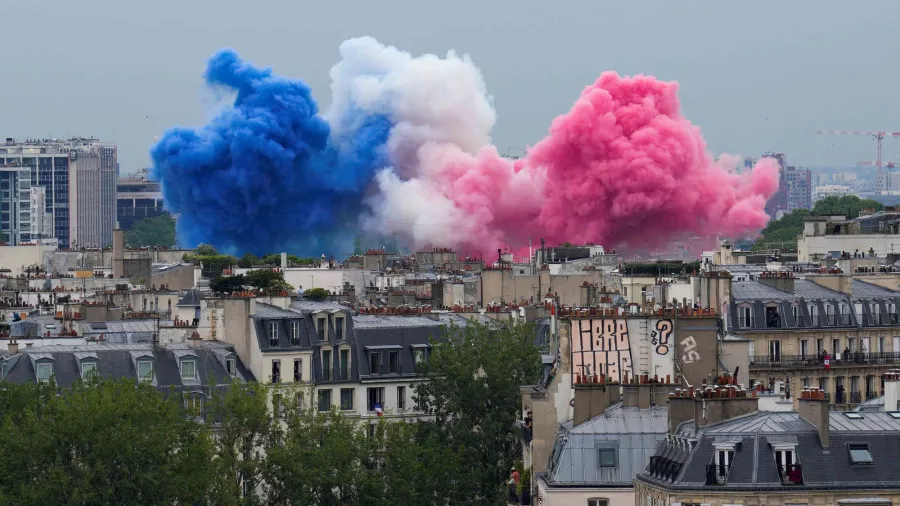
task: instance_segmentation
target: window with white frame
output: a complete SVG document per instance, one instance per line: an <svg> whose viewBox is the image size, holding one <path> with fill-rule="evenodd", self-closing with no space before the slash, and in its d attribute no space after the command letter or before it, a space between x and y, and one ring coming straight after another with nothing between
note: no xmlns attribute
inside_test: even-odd
<svg viewBox="0 0 900 506"><path fill-rule="evenodd" d="M196 360L191 358L192 359L183 359L180 361L181 375L182 379L192 380L197 378Z"/></svg>
<svg viewBox="0 0 900 506"><path fill-rule="evenodd" d="M880 305L877 301L870 302L870 310L872 322L874 324L881 324L882 322L881 318Z"/></svg>
<svg viewBox="0 0 900 506"><path fill-rule="evenodd" d="M335 316L334 320L336 339L340 341L344 340L344 325L345 319L341 316Z"/></svg>
<svg viewBox="0 0 900 506"><path fill-rule="evenodd" d="M37 364L36 365L36 375L37 381L42 382L49 382L53 372L52 362L42 362Z"/></svg>
<svg viewBox="0 0 900 506"><path fill-rule="evenodd" d="M753 328L753 314L752 307L748 306L740 306L738 308L739 326L742 328Z"/></svg>
<svg viewBox="0 0 900 506"><path fill-rule="evenodd" d="M236 358L226 358L225 363L227 373L231 376L236 376L237 372L236 371Z"/></svg>
<svg viewBox="0 0 900 506"><path fill-rule="evenodd" d="M327 318L322 317L316 319L316 327L318 339L320 341L326 340L327 332Z"/></svg>
<svg viewBox="0 0 900 506"><path fill-rule="evenodd" d="M269 342L270 346L278 346L279 341L278 338L278 324L275 320L269 323Z"/></svg>
<svg viewBox="0 0 900 506"><path fill-rule="evenodd" d="M610 504L609 503L608 499L604 498L591 498L587 500L587 506L607 506Z"/></svg>
<svg viewBox="0 0 900 506"><path fill-rule="evenodd" d="M84 381L92 376L92 375L97 373L98 365L96 361L91 360L89 361L83 361L81 364L81 377Z"/></svg>
<svg viewBox="0 0 900 506"><path fill-rule="evenodd" d="M293 346L300 346L300 321L295 320L291 322L291 338Z"/></svg>
<svg viewBox="0 0 900 506"><path fill-rule="evenodd" d="M810 321L812 326L819 326L819 319L818 306L814 304L808 304L808 308L810 316Z"/></svg>
<svg viewBox="0 0 900 506"><path fill-rule="evenodd" d="M151 381L153 377L153 364L152 360L146 359L142 359L137 361L137 371L138 379L142 381Z"/></svg>

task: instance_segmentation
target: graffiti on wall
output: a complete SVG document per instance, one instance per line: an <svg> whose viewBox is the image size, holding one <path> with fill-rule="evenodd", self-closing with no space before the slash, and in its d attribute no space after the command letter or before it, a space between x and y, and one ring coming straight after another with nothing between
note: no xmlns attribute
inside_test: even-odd
<svg viewBox="0 0 900 506"><path fill-rule="evenodd" d="M698 349L697 343L693 336L689 336L680 342L683 350L682 362L686 364L690 364L701 359Z"/></svg>
<svg viewBox="0 0 900 506"><path fill-rule="evenodd" d="M571 320L572 356L572 366L573 382L576 375L590 376L599 375L609 376L613 381L621 381L626 377L630 378L634 376L636 367L647 370L637 370L638 374L663 375L672 374L673 369L674 327L672 320L662 320L635 318L604 318Z"/></svg>

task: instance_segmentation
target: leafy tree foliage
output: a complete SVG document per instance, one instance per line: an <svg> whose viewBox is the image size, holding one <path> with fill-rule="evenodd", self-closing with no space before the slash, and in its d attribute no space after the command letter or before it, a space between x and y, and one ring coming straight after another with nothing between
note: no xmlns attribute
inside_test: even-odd
<svg viewBox="0 0 900 506"><path fill-rule="evenodd" d="M175 246L176 236L176 227L175 220L168 214L147 218L141 220L135 223L131 230L126 233L126 242L129 247L165 247L169 248Z"/></svg>
<svg viewBox="0 0 900 506"><path fill-rule="evenodd" d="M199 244L195 250L195 254L198 256L210 256L217 255L218 251L212 245L206 244Z"/></svg>
<svg viewBox="0 0 900 506"><path fill-rule="evenodd" d="M391 506L399 504L434 506L503 504L503 481L521 448L515 423L520 402L519 384L533 384L541 368L533 330L524 326L500 331L473 324L463 329L454 328L434 345L434 352L420 369L430 381L415 388L416 404L434 415L434 421L390 422L380 418L374 426L343 416L338 410L322 414L314 410L315 390L260 383L234 383L228 388L209 391L201 412L186 408L178 391L161 392L148 384L95 378L62 391L52 384L4 384L0 397L0 503L30 505L55 504L212 504L223 505L300 504L334 506Z"/></svg>
<svg viewBox="0 0 900 506"><path fill-rule="evenodd" d="M261 259L255 255L251 253L247 253L238 260L238 266L242 268L248 268L252 267L261 263Z"/></svg>
<svg viewBox="0 0 900 506"><path fill-rule="evenodd" d="M850 195L839 197L827 197L816 202L811 212L803 209L795 210L787 214L780 219L770 222L761 233L761 237L754 243L753 250L769 249L782 243L784 249L796 251L797 238L803 231L804 218L813 215L842 215L852 218L857 218L862 210L882 211L884 207L881 203L871 199L861 199L857 196Z"/></svg>
<svg viewBox="0 0 900 506"><path fill-rule="evenodd" d="M423 371L429 381L418 384L414 393L418 409L434 415L434 422L423 423L423 428L438 446L453 448L461 459L450 459L465 463L451 475L457 478L455 486L464 497L481 497L492 503L502 500L503 490L497 485L502 483L519 452L520 444L512 431L520 409L519 385L534 383L539 377L541 366L538 350L534 343L534 329L530 326L494 329L481 325L471 324L462 329L451 329L451 338L440 344L435 343L433 353Z"/></svg>
<svg viewBox="0 0 900 506"><path fill-rule="evenodd" d="M762 230L761 235L754 244L752 249L757 250L773 249L780 246L784 248L792 251L796 250L797 237L802 233L803 228L804 218L810 215L810 211L803 209L798 209L787 214L778 220L770 221L768 225Z"/></svg>
<svg viewBox="0 0 900 506"><path fill-rule="evenodd" d="M303 292L304 297L310 300L317 301L321 301L326 299L330 295L329 291L323 288L311 288Z"/></svg>
<svg viewBox="0 0 900 506"><path fill-rule="evenodd" d="M849 218L855 218L859 216L861 211L866 210L878 211L883 210L883 205L875 200L869 199L862 199L853 195L848 195L840 197L832 196L817 201L813 209L813 214L820 215L843 215Z"/></svg>
<svg viewBox="0 0 900 506"><path fill-rule="evenodd" d="M7 504L37 505L50 504L187 504L203 502L213 476L209 464L213 454L206 428L187 419L177 402L168 400L150 385L135 385L134 381L78 383L58 396L53 385L11 387L4 390L2 403L3 423L0 433L0 502Z"/></svg>
<svg viewBox="0 0 900 506"><path fill-rule="evenodd" d="M255 288L270 291L293 290L293 287L285 281L282 272L265 269L252 270L247 272L244 277L247 284Z"/></svg>
<svg viewBox="0 0 900 506"><path fill-rule="evenodd" d="M243 290L247 282L243 275L235 275L231 276L219 276L210 281L210 288L215 293L226 294L236 292Z"/></svg>

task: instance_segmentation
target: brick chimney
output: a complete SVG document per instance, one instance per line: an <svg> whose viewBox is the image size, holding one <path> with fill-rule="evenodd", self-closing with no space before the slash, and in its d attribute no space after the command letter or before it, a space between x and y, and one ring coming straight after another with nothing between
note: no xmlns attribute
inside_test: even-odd
<svg viewBox="0 0 900 506"><path fill-rule="evenodd" d="M798 413L801 418L817 428L821 446L825 448L829 447L830 440L829 431L829 405L824 392L816 388L806 388L800 392L802 393L798 402Z"/></svg>
<svg viewBox="0 0 900 506"><path fill-rule="evenodd" d="M758 280L759 282L766 285L788 293L794 293L795 287L795 279L792 272L770 271L760 273Z"/></svg>
<svg viewBox="0 0 900 506"><path fill-rule="evenodd" d="M900 370L895 369L886 371L883 377L884 383L884 411L900 411Z"/></svg>
<svg viewBox="0 0 900 506"><path fill-rule="evenodd" d="M577 426L603 413L611 405L619 402L620 383L607 383L604 378L598 376L597 380L586 383L583 382L574 384L574 403L573 426Z"/></svg>
<svg viewBox="0 0 900 506"><path fill-rule="evenodd" d="M670 392L674 392L678 385L670 383L671 377L661 378L655 376L651 378L647 374L635 377L630 383L622 386L623 395L622 400L624 407L636 407L642 409L648 409L654 405L664 405L667 401Z"/></svg>
<svg viewBox="0 0 900 506"><path fill-rule="evenodd" d="M19 345L16 339L12 338L8 343L8 356L16 355L19 351Z"/></svg>
<svg viewBox="0 0 900 506"><path fill-rule="evenodd" d="M673 433L680 423L693 419L696 429L712 425L758 411L758 399L752 391L748 392L739 386L733 384L733 378L719 378L714 385L703 385L698 388L678 389L669 396L669 432Z"/></svg>

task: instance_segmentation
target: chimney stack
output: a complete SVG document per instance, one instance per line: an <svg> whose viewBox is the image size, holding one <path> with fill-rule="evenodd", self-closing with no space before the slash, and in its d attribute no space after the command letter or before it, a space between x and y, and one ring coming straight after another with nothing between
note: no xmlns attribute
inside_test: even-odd
<svg viewBox="0 0 900 506"><path fill-rule="evenodd" d="M677 389L669 398L669 429L670 433L674 432L678 425L693 418L695 425L695 430L704 427L709 426L758 411L758 399L754 392L749 392L735 384L734 378L729 376L716 378L716 383L712 385L703 384L700 388Z"/></svg>
<svg viewBox="0 0 900 506"><path fill-rule="evenodd" d="M280 264L281 269L286 269L287 267L287 254L286 252L282 252L280 256Z"/></svg>
<svg viewBox="0 0 900 506"><path fill-rule="evenodd" d="M574 386L574 403L573 426L577 426L591 419L604 413L607 408L611 405L619 402L619 396L620 384L606 382L604 378L596 378L597 382L592 378L588 378L592 382L582 383L576 383Z"/></svg>
<svg viewBox="0 0 900 506"><path fill-rule="evenodd" d="M669 383L670 377L663 378L651 377L645 374L634 377L630 384L624 384L622 388L623 392L622 402L624 407L635 407L641 409L649 409L651 406L664 404L670 393L674 392L678 385Z"/></svg>
<svg viewBox="0 0 900 506"><path fill-rule="evenodd" d="M895 369L886 371L883 378L884 382L884 411L900 411L900 370Z"/></svg>
<svg viewBox="0 0 900 506"><path fill-rule="evenodd" d="M798 413L801 418L817 428L820 440L821 446L825 448L829 447L830 440L829 429L829 404L825 397L825 392L815 388L805 388L801 393L799 401L799 406Z"/></svg>
<svg viewBox="0 0 900 506"><path fill-rule="evenodd" d="M16 355L19 351L19 345L16 339L12 338L8 343L8 356Z"/></svg>

